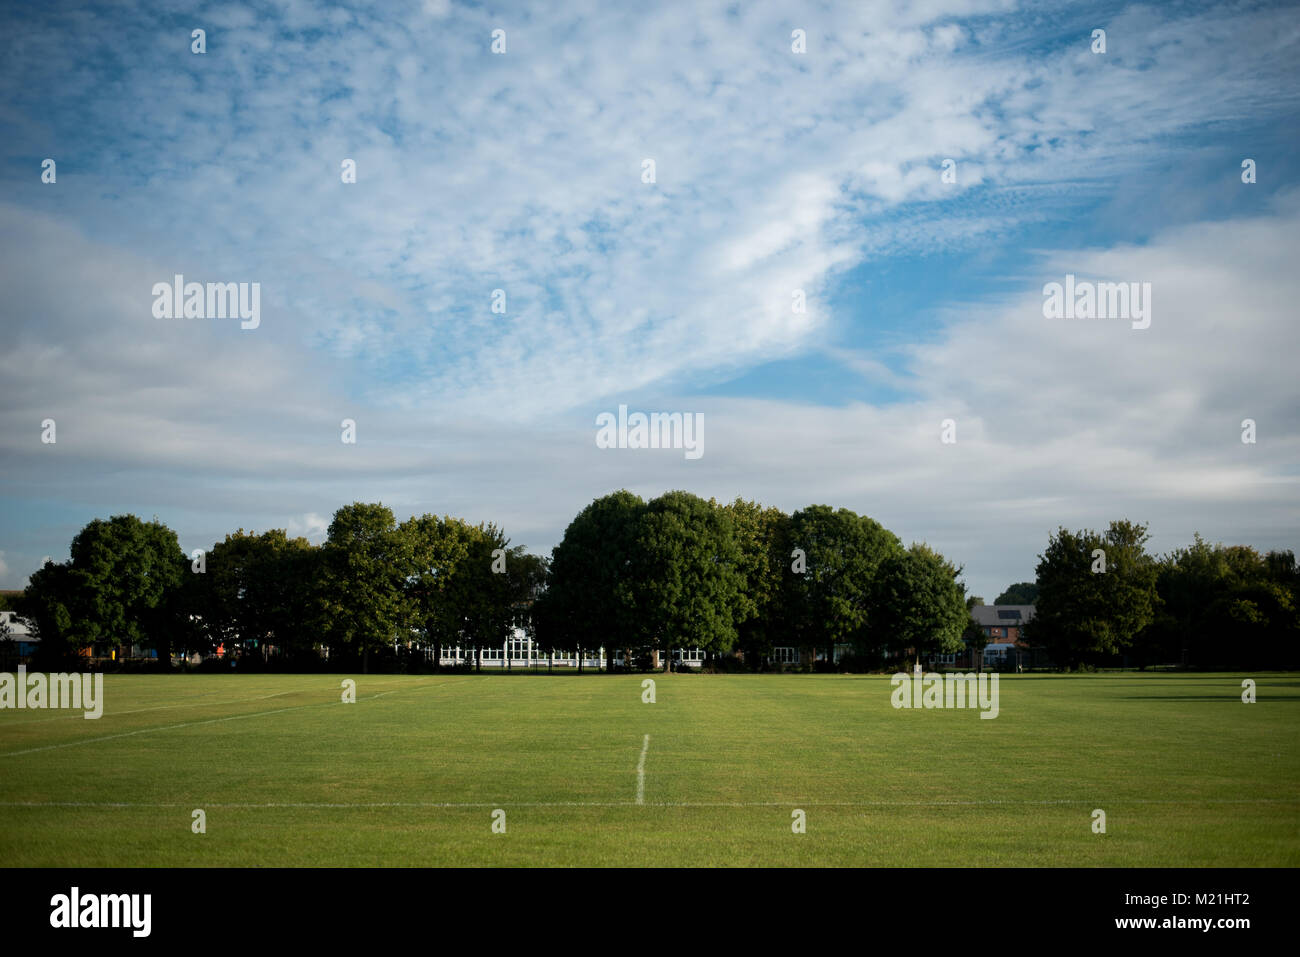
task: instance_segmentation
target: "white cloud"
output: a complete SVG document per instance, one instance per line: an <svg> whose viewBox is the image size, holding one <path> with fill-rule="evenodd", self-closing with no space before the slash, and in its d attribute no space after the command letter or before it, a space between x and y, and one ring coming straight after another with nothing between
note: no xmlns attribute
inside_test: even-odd
<svg viewBox="0 0 1300 957"><path fill-rule="evenodd" d="M966 566L974 586L990 600L1008 582L1032 577L1034 556L1057 525L1098 527L1119 516L1150 521L1160 550L1189 541L1193 533L1268 547L1293 547L1300 522L1294 463L1300 459L1300 424L1293 385L1294 303L1300 300L1300 275L1288 265L1300 242L1300 204L1289 198L1269 215L1168 230L1145 246L1048 255L1022 278L1024 293L997 304L955 310L934 342L908 348L904 372L891 372L860 351L836 354L871 380L910 390L913 400L879 407L859 403L833 408L798 402L664 394L647 397L647 408L705 412L705 456L693 463L674 451L597 450L593 409L581 408L540 422L431 416L423 408L359 412L357 446L338 442L341 398L324 390L316 370L259 366L217 334L198 340L167 373L121 378L101 372L94 355L127 365L131 353L115 342L123 325L96 313L59 349L0 355L0 378L24 384L0 420L11 484L21 494L149 504L191 544L217 540L230 529L280 527L319 540L334 508L354 500L382 500L401 515L427 511L501 522L517 543L541 549L554 543L571 517L593 497L624 486L647 496L675 487L725 499L740 495L793 509L815 501L843 505L872 515L909 540L926 540ZM1149 330L1135 330L1124 320L1044 320L1040 286L1067 271L1153 283L1154 314ZM97 254L72 257L64 292L78 302L86 295L78 270L133 271ZM33 428L47 408L62 416L58 447L42 447ZM1259 423L1258 444L1241 444L1239 421L1249 416ZM958 444L939 443L940 421L957 419ZM70 238L55 232L50 239L73 251ZM239 376L239 390L221 384L225 375ZM41 392L45 378L61 387Z"/></svg>
<svg viewBox="0 0 1300 957"><path fill-rule="evenodd" d="M1005 11L1006 3L937 3L827 12L809 23L810 53L789 53L789 10L772 2L730 11L683 3L626 13L590 6L494 19L478 8L425 3L419 9L446 20L386 21L377 9L357 14L363 25L306 39L234 7L221 15L207 60L148 46L109 87L87 87L80 136L104 136L117 160L111 168L76 171L87 188L79 218L168 272L183 262L203 277L260 279L282 348L343 359L347 387L380 403L416 404L478 415L548 415L620 389L704 376L818 345L827 332L825 307L797 321L787 307L791 288L825 291L842 269L895 251L973 246L999 228L1040 215L1031 205L989 197L973 210L946 203L989 181L1006 187L1047 182L1061 192L1155 159L1159 137L1289 100L1286 47L1245 45L1281 25L1284 12L1206 13L1174 20L1149 9L1116 18L1104 70L1086 48L1044 56L1021 45L1051 37L1043 26L1018 28L1013 20L953 19ZM43 84L45 48L16 49L9 69L57 95L64 83ZM284 28L326 28L328 18L295 4L283 8ZM59 37L66 58L92 67L81 46L100 42L73 32ZM497 19L509 27L510 52L501 58L486 52ZM507 316L488 313L488 294L500 286L511 298ZM959 163L957 186L940 183L937 164L947 156ZM647 155L658 161L658 184L640 183L640 162ZM147 194L122 193L123 173L147 178ZM358 184L338 182L343 157L358 160ZM1250 68L1205 70L1206 61Z"/></svg>
<svg viewBox="0 0 1300 957"><path fill-rule="evenodd" d="M1180 541L1195 528L1264 543L1294 531L1295 413L1289 377L1296 210L1172 231L1144 248L1102 249L1025 263L1024 298L955 311L942 337L908 349L905 371L836 336L830 291L845 269L896 254L978 248L1088 191L1179 160L1165 138L1245 115L1264 120L1293 102L1295 42L1287 11L1225 9L1182 16L1147 7L1112 17L1104 62L1080 46L1042 52L1056 29L1035 9L1016 19L984 19L1011 4L953 2L847 8L808 17L809 54L789 53L790 8L774 2L705 9L689 3L626 11L590 4L508 17L510 54L486 52L495 19L481 8L424 2L413 19L285 2L275 25L233 7L214 22L205 59L143 17L115 34L133 52L109 84L96 74L101 35L34 26L24 45L8 45L3 70L44 99L15 102L13 150L63 156L57 193L17 190L0 211L7 342L0 356L0 448L12 497L74 502L82 509L164 509L188 541L214 540L239 525L317 535L334 508L355 498L503 522L520 543L548 545L589 498L621 485L765 498L790 508L820 499L869 511L903 533L1027 578L1025 559L1057 521L1101 524L1122 507ZM720 377L773 358L820 351L915 399L883 408L691 397ZM595 453L591 409L631 392L708 417L704 460ZM1046 324L1037 289L1068 271L1153 282L1153 327ZM193 279L262 282L262 328L151 319L149 288L178 271ZM1258 446L1219 445L1247 415L1261 423ZM938 445L938 421L959 420L959 446ZM58 446L41 446L36 422L58 420ZM64 540L10 550L11 567ZM338 442L342 418L358 420L358 445ZM956 188L938 181L943 157L958 161ZM659 183L640 183L640 161L656 158ZM357 159L358 183L339 182L342 158ZM505 317L488 311L496 287L510 297ZM792 289L808 292L808 313L790 311Z"/></svg>

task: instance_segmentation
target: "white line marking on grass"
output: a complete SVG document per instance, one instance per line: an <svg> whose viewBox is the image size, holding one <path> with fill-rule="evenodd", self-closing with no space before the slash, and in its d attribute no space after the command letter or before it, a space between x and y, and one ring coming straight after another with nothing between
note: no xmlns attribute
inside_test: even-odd
<svg viewBox="0 0 1300 957"><path fill-rule="evenodd" d="M643 747L640 756L637 768L637 780L636 805L642 805L646 802L644 800L645 782L645 765L650 739L650 734L645 734L643 742Z"/></svg>
<svg viewBox="0 0 1300 957"><path fill-rule="evenodd" d="M105 710L102 717L113 717L159 710L173 710L185 708L225 705L262 700L287 695L316 693L333 690L333 684L315 688L294 689L265 695L243 698L214 701L194 701L118 711ZM25 720L9 720L0 725L3 728L60 720L75 719L83 719L83 709L77 709L75 713ZM431 685L421 683L418 687L447 687L449 684ZM209 697L221 692L208 692L191 697ZM407 690L401 688L393 690ZM383 694L394 693L390 691Z"/></svg>
<svg viewBox="0 0 1300 957"><path fill-rule="evenodd" d="M5 758L101 742L144 734L164 731L289 712L308 708L323 707L338 703L334 701L328 701L293 707L235 715L158 727L154 727L104 736L21 750L0 753L0 758ZM358 700L370 700L405 689L396 689L369 696ZM431 687L422 684L421 688Z"/></svg>
<svg viewBox="0 0 1300 957"><path fill-rule="evenodd" d="M193 707L202 707L215 703L210 701L200 701L196 702L188 700L184 703L163 705L120 711L104 711L104 716L114 716L156 710L166 710ZM6 721L2 727L8 727L59 720L74 719L83 719L83 708L78 708L74 714L61 714L48 717L16 721ZM258 698L247 698L221 702L222 704L235 703L250 700L261 700ZM221 692L209 692L188 697L210 697Z"/></svg>
<svg viewBox="0 0 1300 957"><path fill-rule="evenodd" d="M432 808L465 809L510 807L523 808L552 808L585 807L612 808L641 806L667 808L755 808L808 806L860 808L873 807L1038 806L1072 805L1087 806L1098 804L1098 800L1010 801L866 802L787 801L783 802L588 802L584 801L548 802L360 802L344 803L302 802L228 803L205 801L178 803L87 802L40 802L0 801L0 808L55 808L150 809L187 808L199 804L208 808L241 809L369 809L392 808L428 809ZM1259 799L1152 799L1108 800L1101 802L1113 805L1177 805L1300 804L1300 798Z"/></svg>
<svg viewBox="0 0 1300 957"><path fill-rule="evenodd" d="M12 757L87 744L96 743L138 735L235 720L300 710L310 707L320 707L316 704L280 709L183 723L166 726L141 729L105 736L16 751L0 753L0 758Z"/></svg>

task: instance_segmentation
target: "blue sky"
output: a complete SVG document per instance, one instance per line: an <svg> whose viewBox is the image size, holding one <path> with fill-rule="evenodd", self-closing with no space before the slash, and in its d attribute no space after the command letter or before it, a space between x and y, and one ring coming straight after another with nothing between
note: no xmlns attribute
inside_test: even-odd
<svg viewBox="0 0 1300 957"><path fill-rule="evenodd" d="M206 547L230 530L281 527L319 540L334 508L353 500L384 500L401 516L428 511L501 522L515 542L545 552L590 499L623 486L648 496L673 488L794 508L819 501L854 508L962 563L972 589L990 599L1009 582L1033 577L1035 558L1056 526L1099 527L1120 516L1150 522L1158 551L1204 536L1265 547L1297 547L1296 254L1299 250L1300 14L1263 4L1063 4L936 0L923 4L470 4L450 3L56 4L6 7L0 37L0 283L6 348L0 352L0 587L17 587L91 518L129 511L166 520L187 548ZM1065 275L1153 284L1152 326L1044 319L1042 286ZM706 454L595 447L595 414L617 408L704 413ZM153 317L151 286L180 273L191 281L261 283L261 324ZM357 445L339 442L341 419L357 420ZM56 419L58 443L40 443L42 419ZM957 444L939 442L943 419L957 421ZM1239 441L1245 417L1258 421L1256 444ZM342 160L356 160L357 183L341 183ZM506 314L490 311L492 289L506 291ZM207 53L190 52L194 28L205 29ZM44 158L57 161L57 182L40 181ZM1257 183L1241 182L1245 157L1257 161ZM792 30L806 31L807 53L791 52ZM506 53L491 53L492 30L505 30ZM807 312L790 309L792 289L805 290ZM1106 30L1106 53L1091 52L1095 28ZM656 161L656 183L641 182L644 159ZM943 160L956 162L956 183L941 181Z"/></svg>

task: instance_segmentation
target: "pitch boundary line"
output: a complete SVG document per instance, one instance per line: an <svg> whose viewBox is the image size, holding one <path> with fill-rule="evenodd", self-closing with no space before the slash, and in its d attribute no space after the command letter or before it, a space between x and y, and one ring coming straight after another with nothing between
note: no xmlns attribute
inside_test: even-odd
<svg viewBox="0 0 1300 957"><path fill-rule="evenodd" d="M640 806L645 804L644 796L645 788L645 764L650 740L650 736L648 733L644 735L643 745L637 767L637 786L635 803Z"/></svg>
<svg viewBox="0 0 1300 957"><path fill-rule="evenodd" d="M895 802L885 801L861 802L812 801L752 802L646 802L642 801L492 802L275 802L253 803L206 802L174 803L96 802L38 802L0 801L0 808L44 808L157 809L200 807L242 810L269 809L371 809L388 808L433 809L598 807L603 808L636 807L681 808L845 807L850 808L886 807L972 807L1003 806L1007 807L1089 805L1104 803L1110 806L1139 805L1173 805L1300 804L1300 798L1262 798L1258 799L1132 799L1017 801L982 800L978 801Z"/></svg>
<svg viewBox="0 0 1300 957"><path fill-rule="evenodd" d="M102 717L113 717L159 710L173 710L185 708L235 704L261 700L293 694L308 694L332 690L332 687L297 689L264 695L213 702L209 701L196 702L192 701L118 711L105 711ZM0 724L0 729L61 720L82 719L84 709L79 708L73 713L26 720L8 720ZM459 682L443 682L439 687L452 687ZM221 692L207 692L193 697L208 697ZM449 677L444 675L437 675L431 677Z"/></svg>
<svg viewBox="0 0 1300 957"><path fill-rule="evenodd" d="M256 717L339 704L338 700L264 711L254 712L163 726L157 726L93 738L89 738L9 752L0 752L0 758L13 757L124 738L139 735ZM363 701L372 700L400 691L411 690L404 688L397 688L359 699ZM416 689L426 689L443 685L417 685Z"/></svg>
<svg viewBox="0 0 1300 957"><path fill-rule="evenodd" d="M201 701L162 705L119 711L104 711L101 717L113 717L159 710L174 710L186 708L210 706L216 704L230 704L261 700L297 693L311 693L306 691L286 691L272 694L222 701ZM60 720L83 719L84 708L77 708L73 714L64 714L22 721L6 721L2 727L12 727ZM218 692L210 692L196 697L208 697Z"/></svg>

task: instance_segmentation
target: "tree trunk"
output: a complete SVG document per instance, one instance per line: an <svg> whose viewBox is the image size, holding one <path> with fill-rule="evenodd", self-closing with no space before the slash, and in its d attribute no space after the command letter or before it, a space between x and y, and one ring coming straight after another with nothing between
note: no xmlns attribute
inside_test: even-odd
<svg viewBox="0 0 1300 957"><path fill-rule="evenodd" d="M368 662L369 650L368 645L363 648L363 674L368 674Z"/></svg>
<svg viewBox="0 0 1300 957"><path fill-rule="evenodd" d="M477 645L475 645L474 650L475 670L477 673L481 673L481 648Z"/></svg>

